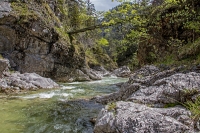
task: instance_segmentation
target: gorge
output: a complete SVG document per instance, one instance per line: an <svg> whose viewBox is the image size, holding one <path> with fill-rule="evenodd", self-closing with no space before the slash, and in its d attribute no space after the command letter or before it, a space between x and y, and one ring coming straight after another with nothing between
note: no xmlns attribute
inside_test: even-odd
<svg viewBox="0 0 200 133"><path fill-rule="evenodd" d="M101 13L95 12L100 18L94 17L93 10L89 10L91 3L86 4L81 0L2 0L0 3L0 93L0 113L1 117L0 128L3 133L33 132L52 133L128 133L196 133L200 132L200 62L199 15L200 11L199 8L200 2L197 0L165 0L142 1L137 3L124 1L122 4L104 14L103 19Z"/></svg>

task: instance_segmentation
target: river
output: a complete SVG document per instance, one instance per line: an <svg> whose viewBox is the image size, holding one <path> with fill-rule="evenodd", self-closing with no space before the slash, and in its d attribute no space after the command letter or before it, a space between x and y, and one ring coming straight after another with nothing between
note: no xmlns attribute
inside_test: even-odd
<svg viewBox="0 0 200 133"><path fill-rule="evenodd" d="M87 99L100 95L107 94L118 90L119 88L113 84L129 80L125 78L119 78L111 77L109 78L104 78L98 81L84 82L60 83L61 87L59 89L47 90L41 90L33 92L29 92L26 94L6 97L2 95L0 97L0 133L92 133L94 125L90 121L90 119L97 116L103 105L95 103Z"/></svg>

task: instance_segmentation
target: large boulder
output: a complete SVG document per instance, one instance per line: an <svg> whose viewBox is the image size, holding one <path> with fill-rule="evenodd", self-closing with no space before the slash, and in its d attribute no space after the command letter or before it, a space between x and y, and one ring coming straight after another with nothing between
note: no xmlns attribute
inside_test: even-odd
<svg viewBox="0 0 200 133"><path fill-rule="evenodd" d="M181 133L186 132L193 132L193 123L190 117L191 113L184 108L182 107L176 107L163 109L157 108L151 108L144 105L139 104L130 102L124 102L120 101L112 104L115 104L115 106L111 105L107 105L104 109L102 109L98 116L94 129L94 133L173 133L177 132Z"/></svg>
<svg viewBox="0 0 200 133"><path fill-rule="evenodd" d="M143 67L138 70L134 71L133 75L131 75L131 77L135 77L136 79L136 77L140 78L148 76L153 75L161 71L160 70L158 67L157 67L153 65L147 65Z"/></svg>
<svg viewBox="0 0 200 133"><path fill-rule="evenodd" d="M94 98L97 102L106 103L113 101L124 100L135 101L146 104L163 104L172 103L183 102L188 99L192 97L193 95L198 94L200 93L200 73L193 72L185 73L177 73L178 69L179 68L176 69L168 70L160 72L154 73L152 75L144 76L138 76L137 77L138 73L135 73L130 77L128 82L124 83L119 91L106 95L102 96L98 96Z"/></svg>
<svg viewBox="0 0 200 133"><path fill-rule="evenodd" d="M115 75L118 77L126 77L130 76L131 72L129 68L130 67L124 66L123 66L119 68L114 70L113 73Z"/></svg>
<svg viewBox="0 0 200 133"><path fill-rule="evenodd" d="M35 73L27 73L21 74L17 72L13 72L15 73L10 73L10 75L8 75L2 79L0 79L0 85L1 91L5 92L11 90L29 90L46 89L50 89L59 87L59 85L52 80L48 78L41 77L41 76Z"/></svg>
<svg viewBox="0 0 200 133"><path fill-rule="evenodd" d="M0 75L1 73L0 82L0 91L3 92L7 92L9 93L11 91L30 90L43 89L50 89L59 87L59 85L49 78L45 78L35 73L28 73L20 74L19 72L15 71L11 71L9 70L10 66L9 60L5 59L0 59Z"/></svg>
<svg viewBox="0 0 200 133"><path fill-rule="evenodd" d="M199 121L193 121L190 117L190 111L186 109L182 106L186 101L191 100L195 100L200 94L200 73L193 72L181 73L179 68L169 70L161 71L158 69L153 69L153 71L147 71L143 68L135 72L129 79L126 83L122 84L120 89L116 92L102 96L98 96L92 99L103 104L108 104L101 112L97 118L97 122L95 126L95 133L107 132L112 133L131 132L146 132L153 133L157 132L161 133L186 132L195 132L199 127ZM167 108L164 107L179 105L179 106ZM125 101L127 102L122 102L121 100Z"/></svg>
<svg viewBox="0 0 200 133"><path fill-rule="evenodd" d="M150 86L141 86L140 89L133 93L128 99L130 101L136 101L147 104L150 104L165 103L163 104L170 103L185 102L186 100L191 98L194 95L200 93L200 73L191 72L189 73L184 74L182 73L178 73L168 77L161 79L159 79L156 81Z"/></svg>
<svg viewBox="0 0 200 133"><path fill-rule="evenodd" d="M112 75L111 72L110 72L107 70L102 66L95 66L91 68L99 74L97 75L100 75L102 77L107 77Z"/></svg>

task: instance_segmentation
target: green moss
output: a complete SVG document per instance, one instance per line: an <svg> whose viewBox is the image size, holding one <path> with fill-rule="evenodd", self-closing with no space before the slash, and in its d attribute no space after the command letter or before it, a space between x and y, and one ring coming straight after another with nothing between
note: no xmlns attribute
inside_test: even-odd
<svg viewBox="0 0 200 133"><path fill-rule="evenodd" d="M3 59L3 57L0 53L0 59Z"/></svg>
<svg viewBox="0 0 200 133"><path fill-rule="evenodd" d="M55 14L47 3L42 3L42 5L46 11L45 14L46 18L44 19L47 20L47 23L50 23L50 21L54 21L58 24L62 24L61 23L59 19Z"/></svg>
<svg viewBox="0 0 200 133"><path fill-rule="evenodd" d="M96 58L95 57L94 53L89 49L85 51L86 57L86 63L90 65L88 66L96 66L100 65Z"/></svg>
<svg viewBox="0 0 200 133"><path fill-rule="evenodd" d="M58 7L59 11L66 16L68 16L68 11L66 7L65 9L65 0L58 0L58 4L59 2Z"/></svg>
<svg viewBox="0 0 200 133"><path fill-rule="evenodd" d="M165 108L175 107L177 105L181 105L177 103L167 103L169 104L165 104L164 107Z"/></svg>
<svg viewBox="0 0 200 133"><path fill-rule="evenodd" d="M19 17L20 20L17 22L21 23L28 22L30 20L36 20L38 19L38 15L32 10L30 9L27 3L17 2L12 2L11 5L12 9L13 7L14 12L12 12L15 16Z"/></svg>
<svg viewBox="0 0 200 133"><path fill-rule="evenodd" d="M116 107L116 103L114 102L110 102L112 103L108 103L107 108L108 111L115 111Z"/></svg>
<svg viewBox="0 0 200 133"><path fill-rule="evenodd" d="M91 67L98 66L102 66L108 70L112 70L116 68L117 68L117 64L111 60L111 58L106 54L104 53L106 52L102 51L104 50L97 47L92 47L94 48L88 49L85 51L86 55L86 63Z"/></svg>
<svg viewBox="0 0 200 133"><path fill-rule="evenodd" d="M69 36L66 32L66 30L62 27L55 27L56 32L58 33L61 38L68 42L70 40L69 37Z"/></svg>

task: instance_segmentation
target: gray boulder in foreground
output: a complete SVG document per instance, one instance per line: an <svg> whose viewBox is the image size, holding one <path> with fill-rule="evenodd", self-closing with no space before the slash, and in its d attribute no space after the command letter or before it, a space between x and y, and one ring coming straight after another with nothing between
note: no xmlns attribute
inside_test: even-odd
<svg viewBox="0 0 200 133"><path fill-rule="evenodd" d="M190 112L188 111L184 108L180 107L166 108L167 109L153 108L148 107L145 105L143 105L131 102L128 102L118 101L114 109L110 109L109 105L107 105L105 109L101 110L97 119L96 124L94 129L94 133L177 133L192 132L193 127L193 123L190 117Z"/></svg>
<svg viewBox="0 0 200 133"><path fill-rule="evenodd" d="M172 104L176 105L192 99L194 100L197 95L200 95L200 73L193 72L183 73L179 72L179 68L169 70L161 71L152 66L143 68L137 71L130 77L128 82L124 83L118 91L110 94L93 98L97 102L105 104L112 102L114 104L109 104L103 109L101 111L97 119L94 130L95 133L193 133L199 131L199 121L194 121L191 119L191 115L190 111L186 109L181 105L173 107L167 108L163 108L168 105ZM149 71L148 68L153 68Z"/></svg>

